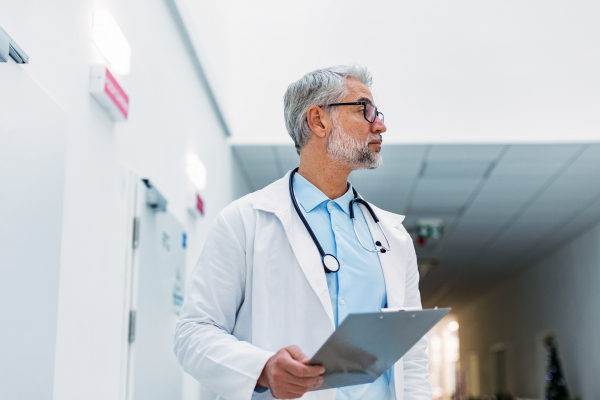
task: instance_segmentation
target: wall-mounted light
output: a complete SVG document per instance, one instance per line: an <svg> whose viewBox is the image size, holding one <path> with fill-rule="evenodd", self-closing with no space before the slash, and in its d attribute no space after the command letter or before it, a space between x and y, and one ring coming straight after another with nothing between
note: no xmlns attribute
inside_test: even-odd
<svg viewBox="0 0 600 400"><path fill-rule="evenodd" d="M448 329L453 332L454 332L458 331L459 327L459 323L456 321L450 321L448 324Z"/></svg>
<svg viewBox="0 0 600 400"><path fill-rule="evenodd" d="M186 159L186 171L188 179L197 190L201 190L205 188L207 183L207 172L206 168L203 163L200 159L196 154L190 153Z"/></svg>
<svg viewBox="0 0 600 400"><path fill-rule="evenodd" d="M106 60L112 71L123 76L129 74L131 66L131 47L125 36L112 16L108 11L103 10L99 10L94 12L93 20L92 37L93 42Z"/></svg>

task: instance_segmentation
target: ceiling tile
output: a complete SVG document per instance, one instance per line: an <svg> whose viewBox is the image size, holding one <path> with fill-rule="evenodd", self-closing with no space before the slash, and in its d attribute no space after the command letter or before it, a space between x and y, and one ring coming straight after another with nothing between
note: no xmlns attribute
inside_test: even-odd
<svg viewBox="0 0 600 400"><path fill-rule="evenodd" d="M504 146L500 145L435 145L431 147L427 160L428 162L443 161L452 160L450 161L471 160L483 160L489 163L498 157Z"/></svg>
<svg viewBox="0 0 600 400"><path fill-rule="evenodd" d="M578 151L582 148L582 145L576 144L526 144L524 145L512 145L508 150L504 156L502 162L523 161L528 161L532 163L542 160L553 160L556 162L561 163L566 161Z"/></svg>
<svg viewBox="0 0 600 400"><path fill-rule="evenodd" d="M464 178L482 178L491 166L491 162L484 160L455 160L453 161L446 160L442 161L428 161L425 165L423 174L423 178L447 178L451 179Z"/></svg>

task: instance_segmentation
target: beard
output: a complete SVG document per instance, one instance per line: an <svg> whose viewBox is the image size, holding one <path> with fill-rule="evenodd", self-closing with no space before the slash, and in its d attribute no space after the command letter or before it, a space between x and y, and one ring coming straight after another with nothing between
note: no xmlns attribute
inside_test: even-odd
<svg viewBox="0 0 600 400"><path fill-rule="evenodd" d="M380 152L372 151L369 147L369 142L376 140L381 140L381 134L375 134L365 141L361 141L344 132L338 124L334 123L331 133L327 141L326 150L328 155L335 161L354 170L361 169L374 169L381 166L383 160Z"/></svg>

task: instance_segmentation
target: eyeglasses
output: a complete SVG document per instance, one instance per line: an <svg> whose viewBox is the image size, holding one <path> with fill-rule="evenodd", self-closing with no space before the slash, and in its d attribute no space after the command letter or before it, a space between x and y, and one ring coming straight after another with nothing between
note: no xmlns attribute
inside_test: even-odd
<svg viewBox="0 0 600 400"><path fill-rule="evenodd" d="M358 102L340 103L329 104L326 106L332 106L355 105L360 105L364 106L363 111L364 118L370 123L373 123L378 116L379 116L382 122L384 122L384 117L383 113L379 112L376 107L369 102L363 101Z"/></svg>

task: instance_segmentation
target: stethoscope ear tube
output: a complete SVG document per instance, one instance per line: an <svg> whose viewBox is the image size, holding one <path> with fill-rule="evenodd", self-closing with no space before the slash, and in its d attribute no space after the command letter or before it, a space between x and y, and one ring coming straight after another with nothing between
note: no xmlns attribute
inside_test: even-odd
<svg viewBox="0 0 600 400"><path fill-rule="evenodd" d="M370 205L364 200L358 197L357 191L354 191L355 197L350 203L350 217L351 217L355 234L359 242L364 249L371 252L378 252L385 253L391 250L390 244L386 234L381 225L378 218L375 213L372 209ZM368 248L361 240L356 229L354 214L354 208L353 206L355 203L360 204L366 207L372 217L374 221L378 226L386 241L387 247L383 246L380 241L375 241L376 248L372 249Z"/></svg>
<svg viewBox="0 0 600 400"><path fill-rule="evenodd" d="M367 209L375 222L379 224L379 220L375 213L367 202L361 198L358 198L358 196L357 192L356 192L353 187L353 191L355 195L354 199L350 201L350 218L354 220L354 214L353 205L354 203L358 203L364 205Z"/></svg>

